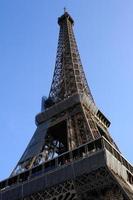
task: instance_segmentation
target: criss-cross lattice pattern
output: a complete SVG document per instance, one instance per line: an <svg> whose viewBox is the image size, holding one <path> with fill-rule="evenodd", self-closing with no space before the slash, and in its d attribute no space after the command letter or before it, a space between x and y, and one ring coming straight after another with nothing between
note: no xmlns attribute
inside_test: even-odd
<svg viewBox="0 0 133 200"><path fill-rule="evenodd" d="M113 181L109 174L106 170L105 168L100 168L99 170L91 172L90 174L86 173L85 173L81 176L76 178L76 189L77 187L79 192L80 190L80 193L85 193L87 191L92 191L99 188L101 189L102 188L107 187L107 186L112 184L113 182Z"/></svg>
<svg viewBox="0 0 133 200"><path fill-rule="evenodd" d="M29 196L29 197L24 198L23 200L79 200L77 199L86 200L127 200L127 199L112 178L105 168L99 168L101 169L92 172L88 174L89 173L84 173L84 174L78 177L76 177L76 180L69 180L61 184L52 187L43 191L38 192Z"/></svg>
<svg viewBox="0 0 133 200"><path fill-rule="evenodd" d="M103 190L97 190L89 192L83 193L82 194L80 198L82 200L128 200L122 193L119 188L115 185L111 187Z"/></svg>
<svg viewBox="0 0 133 200"><path fill-rule="evenodd" d="M83 200L122 200L127 200L122 191L121 191L116 183L105 168L101 168L99 169L88 174L89 173L84 173L83 175L76 178L75 182L75 186L77 190L79 193L80 198Z"/></svg>
<svg viewBox="0 0 133 200"><path fill-rule="evenodd" d="M93 98L86 80L81 61L76 42L72 27L73 25L73 21L69 14L66 12L63 16L59 18L60 31L59 35L59 39L57 52L55 68L53 79L49 96L50 97L52 98L54 102L58 102L64 99L77 92L85 93L85 94L89 95L91 100L94 102Z"/></svg>
<svg viewBox="0 0 133 200"><path fill-rule="evenodd" d="M74 186L73 181L69 180L70 181L67 181L63 183L56 186L50 188L43 191L41 191L31 195L31 196L25 198L22 200L78 200L76 192L74 188Z"/></svg>

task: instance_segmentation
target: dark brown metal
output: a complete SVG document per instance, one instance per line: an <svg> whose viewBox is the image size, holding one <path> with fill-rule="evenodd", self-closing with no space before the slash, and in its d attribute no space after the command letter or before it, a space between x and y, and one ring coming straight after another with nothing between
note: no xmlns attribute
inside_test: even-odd
<svg viewBox="0 0 133 200"><path fill-rule="evenodd" d="M96 106L89 87L87 83L81 62L78 50L73 31L73 27L74 21L70 15L65 10L64 14L57 20L60 27L59 39L54 74L48 99L43 99L42 104L42 111L35 118L37 128L29 144L9 179L5 180L0 183L0 200L9 200L7 199L17 200L21 199L26 200L88 200L97 200L95 199L104 200L129 200L133 199L133 168L129 162L124 159L109 133L108 128L110 124L109 120L104 115Z"/></svg>
<svg viewBox="0 0 133 200"><path fill-rule="evenodd" d="M53 79L50 92L49 97L53 99L54 103L58 102L67 98L75 93L84 93L89 96L92 101L94 102L92 95L86 80L81 61L76 42L75 37L73 31L73 26L74 22L71 16L66 12L65 12L63 16L61 16L58 20L60 27L59 39L57 52L55 68Z"/></svg>
<svg viewBox="0 0 133 200"><path fill-rule="evenodd" d="M127 177L130 170L130 178L133 172L133 168L111 144L103 137L101 138L80 146L72 151L67 152L58 157L51 160L22 173L8 179L0 183L0 187L2 200L6 199L7 200L11 198L13 200L21 199L23 198L27 200L33 199L35 200L39 198L43 200L44 199L52 199L50 200L59 199L89 199L94 200L98 198L104 199L106 200L106 195L111 195L109 200L119 200L132 199L133 197L130 180L127 179L129 185L127 185L124 179L125 173L127 170ZM111 174L107 167L107 160L112 159L113 164L117 166L120 161L121 165L121 170L123 170L123 174L120 178L120 171L118 168L118 174L112 174L113 170L113 166ZM108 158L108 153L112 154ZM117 162L115 163L115 159Z"/></svg>

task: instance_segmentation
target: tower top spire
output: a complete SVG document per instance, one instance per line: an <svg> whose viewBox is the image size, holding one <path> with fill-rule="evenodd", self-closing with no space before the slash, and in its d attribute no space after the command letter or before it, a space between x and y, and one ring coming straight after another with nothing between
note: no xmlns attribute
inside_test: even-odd
<svg viewBox="0 0 133 200"><path fill-rule="evenodd" d="M64 7L64 12L62 16L58 18L58 24L61 25L65 22L66 19L70 19L69 20L73 26L74 22L74 21L70 14L68 13L66 7Z"/></svg>
<svg viewBox="0 0 133 200"><path fill-rule="evenodd" d="M66 12L66 7L64 7L64 15Z"/></svg>

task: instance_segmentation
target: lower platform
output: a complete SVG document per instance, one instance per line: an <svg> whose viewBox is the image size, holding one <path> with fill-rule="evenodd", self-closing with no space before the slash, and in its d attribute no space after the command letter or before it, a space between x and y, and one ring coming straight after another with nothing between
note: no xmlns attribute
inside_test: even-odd
<svg viewBox="0 0 133 200"><path fill-rule="evenodd" d="M65 159L63 163L60 162L63 161L58 158L58 167L54 168L51 167L49 170L45 168L41 172L37 171L26 178L26 171L23 175L23 181L21 181L22 174L18 176L19 181L15 184L10 184L14 177L10 178L7 182L3 188L2 186L5 182L1 182L0 200L79 200L77 199L84 200L133 200L133 193L132 172L132 167L104 138L102 138L100 143L96 143L95 147L88 151L89 148L93 146L94 142L89 144L86 144L79 148L69 153L70 157L66 156L68 153L63 155ZM78 151L78 154L75 153Z"/></svg>

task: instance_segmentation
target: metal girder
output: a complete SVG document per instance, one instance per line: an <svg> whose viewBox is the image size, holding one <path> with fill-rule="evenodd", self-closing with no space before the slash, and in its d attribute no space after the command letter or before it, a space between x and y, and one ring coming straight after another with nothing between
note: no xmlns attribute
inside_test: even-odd
<svg viewBox="0 0 133 200"><path fill-rule="evenodd" d="M54 102L58 102L68 97L77 92L80 93L84 93L88 95L93 102L94 102L93 98L90 91L83 69L75 38L73 31L73 24L71 19L70 21L70 16L66 13L60 24L60 29L58 45L56 60L54 74L52 83L49 95L53 100Z"/></svg>

